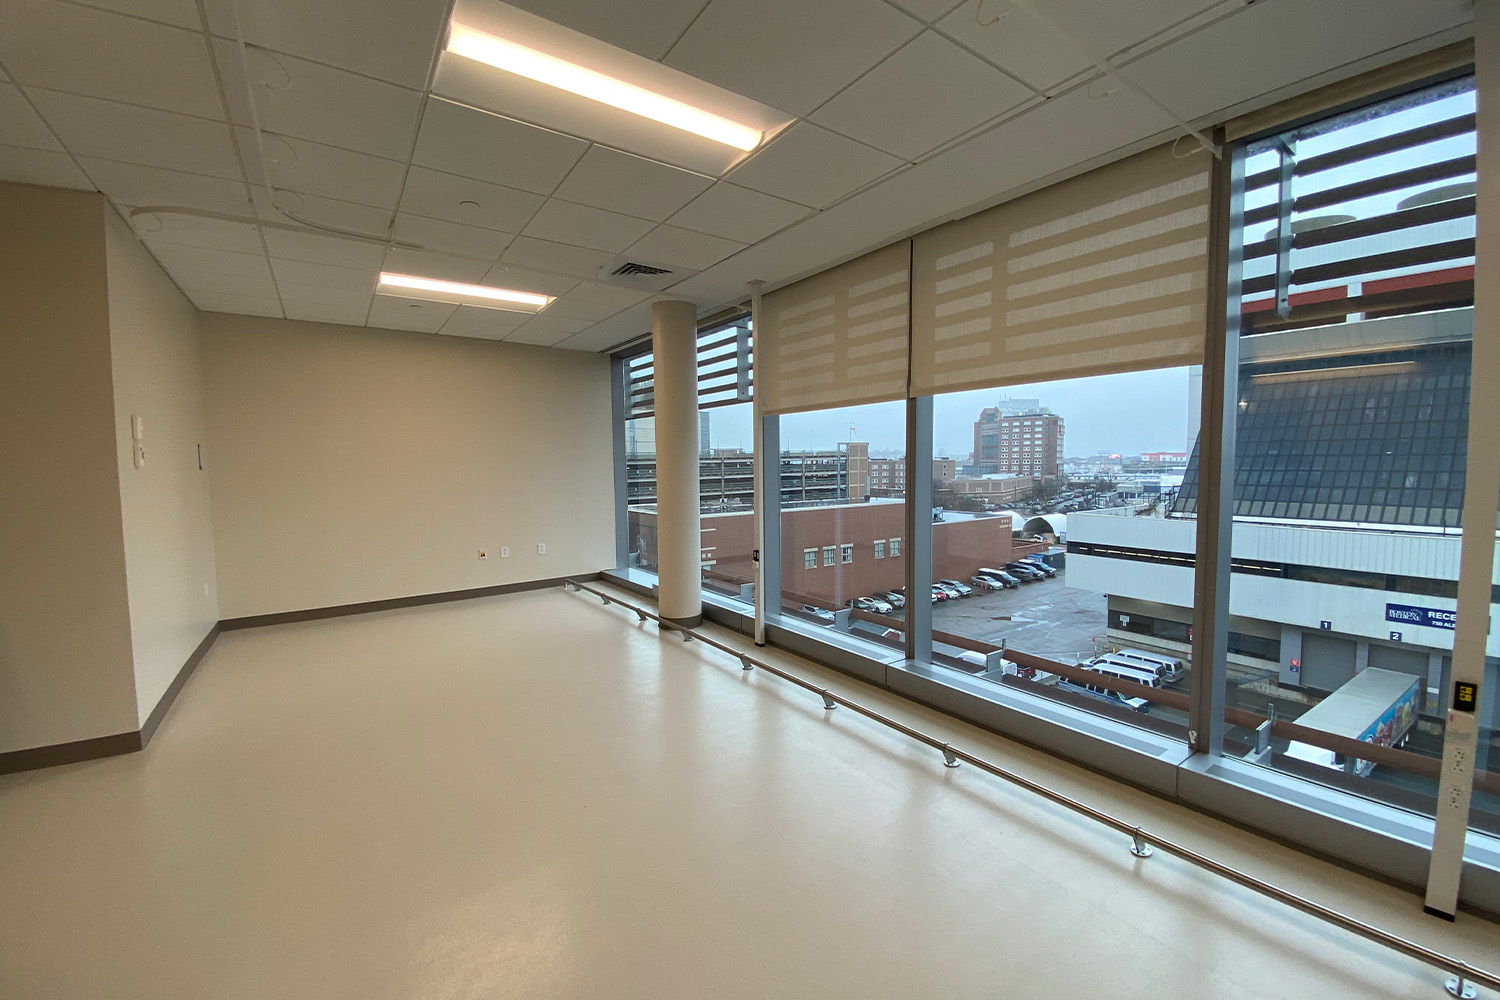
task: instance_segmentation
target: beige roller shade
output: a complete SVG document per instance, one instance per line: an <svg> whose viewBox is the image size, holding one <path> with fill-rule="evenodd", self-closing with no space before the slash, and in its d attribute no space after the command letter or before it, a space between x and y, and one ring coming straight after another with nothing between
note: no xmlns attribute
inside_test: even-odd
<svg viewBox="0 0 1500 1000"><path fill-rule="evenodd" d="M1202 362L1205 328L1211 158L1203 152L1177 159L1166 144L917 236L914 240L912 394L916 395Z"/></svg>
<svg viewBox="0 0 1500 1000"><path fill-rule="evenodd" d="M771 414L900 399L907 394L911 241L902 241L764 295L756 338L756 393L761 396L765 413Z"/></svg>

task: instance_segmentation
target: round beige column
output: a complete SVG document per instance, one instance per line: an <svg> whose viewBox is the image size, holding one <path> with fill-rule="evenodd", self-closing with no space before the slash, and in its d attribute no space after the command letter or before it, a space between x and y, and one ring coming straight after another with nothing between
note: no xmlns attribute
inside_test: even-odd
<svg viewBox="0 0 1500 1000"><path fill-rule="evenodd" d="M700 506L699 501L699 427L697 374L696 309L693 303L682 301L657 301L652 308L657 494L657 549L659 580L659 614L675 623L691 627L700 624L702 615Z"/></svg>

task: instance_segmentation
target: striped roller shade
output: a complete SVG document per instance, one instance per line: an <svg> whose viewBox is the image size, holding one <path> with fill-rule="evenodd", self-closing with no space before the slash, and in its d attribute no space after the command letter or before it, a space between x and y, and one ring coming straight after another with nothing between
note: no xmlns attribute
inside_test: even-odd
<svg viewBox="0 0 1500 1000"><path fill-rule="evenodd" d="M919 235L914 239L912 395L1201 363L1205 332L1210 170L1211 160L1204 152L1178 158L1164 145Z"/></svg>
<svg viewBox="0 0 1500 1000"><path fill-rule="evenodd" d="M902 241L765 295L756 340L757 391L768 414L892 400L905 397L907 391L910 241Z"/></svg>

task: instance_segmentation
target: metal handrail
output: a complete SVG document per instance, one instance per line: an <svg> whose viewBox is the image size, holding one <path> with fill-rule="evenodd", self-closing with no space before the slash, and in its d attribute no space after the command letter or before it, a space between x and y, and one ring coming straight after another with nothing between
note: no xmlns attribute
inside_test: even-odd
<svg viewBox="0 0 1500 1000"><path fill-rule="evenodd" d="M695 639L739 659L743 670L759 668L801 688L821 696L825 710L842 706L941 752L947 767L969 764L1133 838L1130 851L1139 858L1149 857L1155 848L1314 917L1453 975L1444 985L1452 996L1472 997L1474 982L1500 991L1500 976L1376 927L1215 860L1168 839L1152 835L1141 828L909 726L753 656L605 592L569 578L562 585L598 596L605 605L617 604L634 612L642 622L653 620L658 626L679 633L685 642Z"/></svg>

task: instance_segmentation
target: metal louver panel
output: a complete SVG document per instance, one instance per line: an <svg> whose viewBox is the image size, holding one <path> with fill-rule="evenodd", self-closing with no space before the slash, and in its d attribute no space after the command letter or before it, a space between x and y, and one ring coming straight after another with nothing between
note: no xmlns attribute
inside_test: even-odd
<svg viewBox="0 0 1500 1000"><path fill-rule="evenodd" d="M753 397L754 338L748 317L741 317L728 324L700 333L698 343L698 389L700 409L749 402ZM654 416L654 374L653 357L649 350L629 358L625 365L627 418Z"/></svg>
<svg viewBox="0 0 1500 1000"><path fill-rule="evenodd" d="M1473 302L1475 219L1475 125L1473 81L1469 76L1261 139L1247 146L1242 295L1242 333L1250 334L1469 305Z"/></svg>

